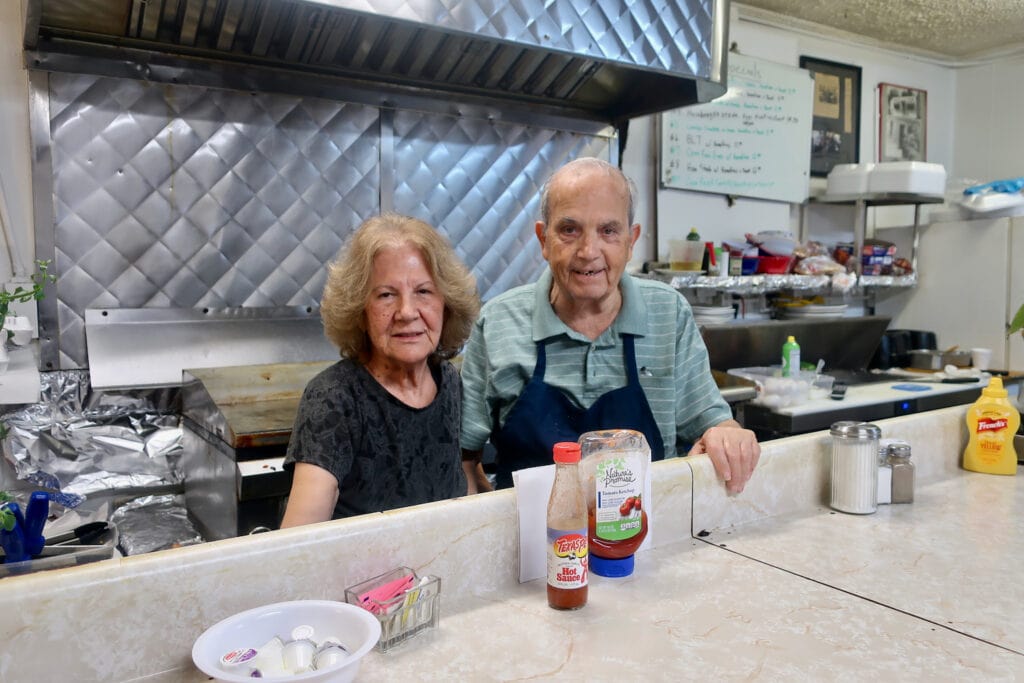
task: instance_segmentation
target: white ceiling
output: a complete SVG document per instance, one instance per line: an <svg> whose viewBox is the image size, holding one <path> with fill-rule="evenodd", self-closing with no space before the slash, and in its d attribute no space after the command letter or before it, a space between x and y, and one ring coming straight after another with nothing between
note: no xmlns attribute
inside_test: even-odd
<svg viewBox="0 0 1024 683"><path fill-rule="evenodd" d="M768 10L779 15L826 26L896 46L901 46L917 53L956 60L975 58L1024 47L1024 0L743 0L741 5Z"/></svg>

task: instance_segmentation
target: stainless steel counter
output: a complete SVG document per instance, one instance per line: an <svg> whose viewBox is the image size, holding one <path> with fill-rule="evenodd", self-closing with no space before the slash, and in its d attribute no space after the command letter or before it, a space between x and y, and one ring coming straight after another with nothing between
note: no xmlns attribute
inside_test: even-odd
<svg viewBox="0 0 1024 683"><path fill-rule="evenodd" d="M757 394L756 389L756 385L751 381L717 370L712 370L712 374L723 397L730 405L756 398Z"/></svg>
<svg viewBox="0 0 1024 683"><path fill-rule="evenodd" d="M303 362L188 369L183 372L182 411L186 504L206 540L215 540L247 534L257 527L277 528L282 513L281 506L290 489L291 476L281 468L301 396L308 381L335 361Z"/></svg>

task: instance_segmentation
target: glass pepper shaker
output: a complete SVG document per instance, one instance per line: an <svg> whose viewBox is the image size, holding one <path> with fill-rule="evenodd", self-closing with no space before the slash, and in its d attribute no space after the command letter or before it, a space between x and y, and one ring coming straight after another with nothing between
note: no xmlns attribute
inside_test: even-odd
<svg viewBox="0 0 1024 683"><path fill-rule="evenodd" d="M891 503L895 504L904 503L912 503L914 498L915 465L911 460L911 447L904 443L895 443L888 446L886 462L890 467L892 472L891 489Z"/></svg>

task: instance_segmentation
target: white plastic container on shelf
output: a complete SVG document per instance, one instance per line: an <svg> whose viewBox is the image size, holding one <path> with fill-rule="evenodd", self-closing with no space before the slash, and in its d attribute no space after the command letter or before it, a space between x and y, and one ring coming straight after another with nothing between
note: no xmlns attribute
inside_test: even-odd
<svg viewBox="0 0 1024 683"><path fill-rule="evenodd" d="M17 346L24 346L32 340L33 328L28 316L7 316L0 327L0 333L5 333L10 332L10 341Z"/></svg>
<svg viewBox="0 0 1024 683"><path fill-rule="evenodd" d="M914 161L876 163L868 175L868 193L907 193L933 195L943 195L945 191L946 173L944 166L940 164Z"/></svg>
<svg viewBox="0 0 1024 683"><path fill-rule="evenodd" d="M858 164L836 164L827 176L827 195L859 195L868 192L868 176L876 164L870 163L862 163Z"/></svg>

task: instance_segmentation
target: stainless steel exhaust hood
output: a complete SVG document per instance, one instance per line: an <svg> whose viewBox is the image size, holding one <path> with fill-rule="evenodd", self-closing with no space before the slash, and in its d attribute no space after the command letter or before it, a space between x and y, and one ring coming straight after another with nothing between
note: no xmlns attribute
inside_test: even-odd
<svg viewBox="0 0 1024 683"><path fill-rule="evenodd" d="M28 68L139 78L150 81L291 92L365 101L381 106L403 106L423 99L446 100L450 106L478 104L527 112L618 124L634 117L713 99L725 91L728 0L411 0L28 0L25 41Z"/></svg>

